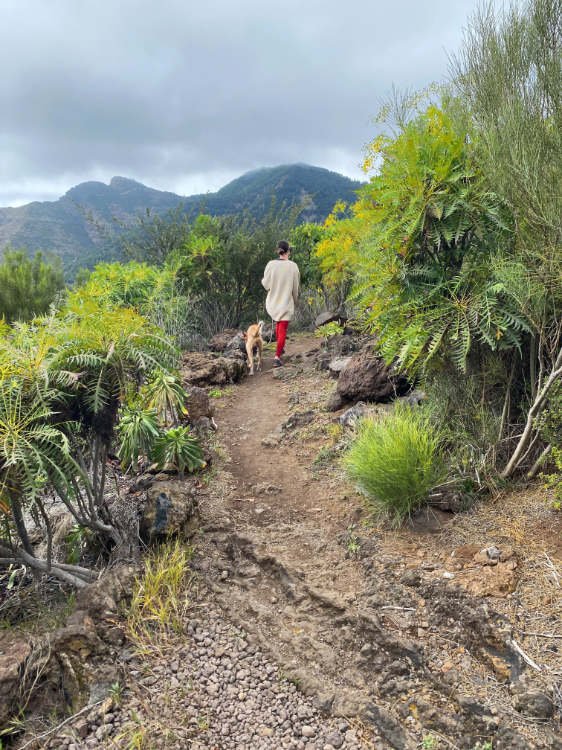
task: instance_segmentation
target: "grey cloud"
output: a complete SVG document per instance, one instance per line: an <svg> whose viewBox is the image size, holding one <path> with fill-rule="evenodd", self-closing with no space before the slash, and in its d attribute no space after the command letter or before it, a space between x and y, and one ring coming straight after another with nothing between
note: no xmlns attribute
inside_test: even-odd
<svg viewBox="0 0 562 750"><path fill-rule="evenodd" d="M92 0L4 0L0 28L0 64L4 73L0 83L0 180L14 187L14 196L25 194L24 184L58 184L62 174L79 175L79 180L120 173L160 185L189 184L189 174L233 174L263 164L305 161L356 174L363 144L374 134L371 119L391 84L419 87L446 75L446 53L458 47L462 27L476 0L397 1L393 4L364 0L288 1L275 5L254 0L211 0L205 3Z"/></svg>

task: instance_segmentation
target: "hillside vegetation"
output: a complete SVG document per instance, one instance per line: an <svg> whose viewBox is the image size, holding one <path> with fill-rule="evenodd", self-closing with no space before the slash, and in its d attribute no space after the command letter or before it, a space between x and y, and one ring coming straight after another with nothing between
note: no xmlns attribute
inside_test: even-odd
<svg viewBox="0 0 562 750"><path fill-rule="evenodd" d="M92 268L97 262L122 259L118 236L142 214L151 213L161 215L180 206L191 218L202 212L217 216L247 212L255 219L263 218L274 202L277 207L302 207L301 220L323 221L338 200L351 201L360 183L325 169L299 164L254 170L229 183L217 192L186 197L150 188L130 179L115 176L108 185L100 182L86 182L72 188L55 202L35 202L16 208L0 208L0 250L7 246L52 252L61 258L67 278L72 278L80 267Z"/></svg>

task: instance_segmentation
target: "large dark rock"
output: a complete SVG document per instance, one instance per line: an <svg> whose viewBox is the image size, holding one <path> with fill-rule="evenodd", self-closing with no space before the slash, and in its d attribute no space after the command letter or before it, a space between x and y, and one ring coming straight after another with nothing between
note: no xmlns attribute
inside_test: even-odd
<svg viewBox="0 0 562 750"><path fill-rule="evenodd" d="M348 402L340 395L336 389L330 396L326 405L326 410L330 412L338 411L338 410L343 408Z"/></svg>
<svg viewBox="0 0 562 750"><path fill-rule="evenodd" d="M339 312L333 312L327 311L319 314L316 318L314 324L316 328L320 327L331 322L336 322L342 324L346 322L347 318Z"/></svg>
<svg viewBox="0 0 562 750"><path fill-rule="evenodd" d="M330 373L334 378L338 378L341 373L349 363L353 359L349 356L347 357L336 357L331 360L328 365L328 369Z"/></svg>
<svg viewBox="0 0 562 750"><path fill-rule="evenodd" d="M229 342L224 350L224 354L228 356L235 354L242 353L245 357L246 349L246 343L242 332L238 332L235 336L233 336Z"/></svg>
<svg viewBox="0 0 562 750"><path fill-rule="evenodd" d="M332 357L345 356L353 354L362 350L370 343L373 347L376 340L372 337L364 335L353 335L337 334L328 338L325 347Z"/></svg>
<svg viewBox="0 0 562 750"><path fill-rule="evenodd" d="M147 492L147 502L142 512L140 523L140 534L142 539L148 542L172 536L189 537L193 534L198 521L198 504L194 484L185 479L181 481L162 481L155 483Z"/></svg>
<svg viewBox="0 0 562 750"><path fill-rule="evenodd" d="M188 416L192 422L196 422L202 417L212 418L213 414L213 408L209 397L205 389L191 384L188 389L188 396L186 404L188 411Z"/></svg>
<svg viewBox="0 0 562 750"><path fill-rule="evenodd" d="M371 352L368 346L358 354L352 357L340 374L337 385L337 393L346 401L355 401L360 400L374 402L385 402L406 394L410 389L410 384L404 376L396 373L392 365L387 365L384 360Z"/></svg>
<svg viewBox="0 0 562 750"><path fill-rule="evenodd" d="M188 391L191 385L205 386L212 385L224 385L237 382L247 373L247 367L243 356L237 357L231 356L225 357L213 353L195 352L186 352L183 356L181 371L183 381Z"/></svg>
<svg viewBox="0 0 562 750"><path fill-rule="evenodd" d="M221 353L225 351L235 336L239 335L240 332L236 329L230 328L232 329L226 329L213 336L209 342L209 348L211 351Z"/></svg>

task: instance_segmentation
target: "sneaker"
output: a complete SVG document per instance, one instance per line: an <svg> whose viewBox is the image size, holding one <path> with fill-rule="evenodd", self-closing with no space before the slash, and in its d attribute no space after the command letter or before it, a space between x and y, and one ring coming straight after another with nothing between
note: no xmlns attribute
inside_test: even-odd
<svg viewBox="0 0 562 750"><path fill-rule="evenodd" d="M275 368L282 367L283 365L283 363L280 358L276 357L274 359L273 367L277 367Z"/></svg>

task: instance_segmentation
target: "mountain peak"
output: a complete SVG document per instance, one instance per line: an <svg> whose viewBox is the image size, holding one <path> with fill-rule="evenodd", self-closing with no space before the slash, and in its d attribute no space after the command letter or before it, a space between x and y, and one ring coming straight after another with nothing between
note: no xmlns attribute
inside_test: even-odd
<svg viewBox="0 0 562 750"><path fill-rule="evenodd" d="M143 184L133 179L125 177L119 176L114 176L110 181L109 186L114 189L119 191L132 189L145 188Z"/></svg>
<svg viewBox="0 0 562 750"><path fill-rule="evenodd" d="M325 169L300 163L266 167L249 172L229 183L216 192L185 197L146 186L136 180L115 175L108 184L97 181L84 182L72 188L59 201L39 202L16 208L0 208L0 257L4 246L10 244L33 251L41 248L61 256L68 277L72 277L79 267L92 267L98 262L115 258L117 245L115 235L127 226L132 226L147 210L162 215L179 207L191 218L203 211L215 216L247 213L259 219L276 207L280 210L294 206L301 207L300 221L323 221L338 200L353 202L360 183Z"/></svg>

